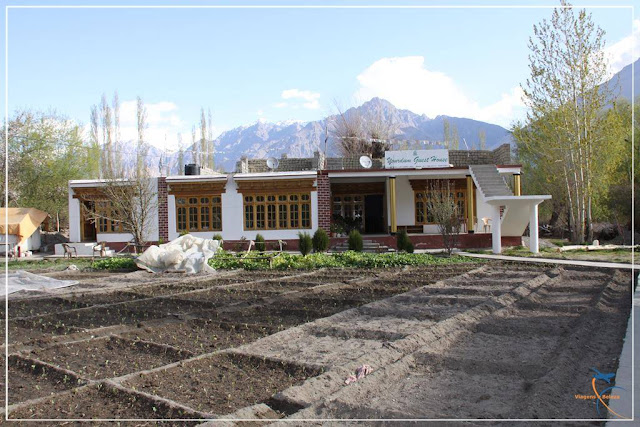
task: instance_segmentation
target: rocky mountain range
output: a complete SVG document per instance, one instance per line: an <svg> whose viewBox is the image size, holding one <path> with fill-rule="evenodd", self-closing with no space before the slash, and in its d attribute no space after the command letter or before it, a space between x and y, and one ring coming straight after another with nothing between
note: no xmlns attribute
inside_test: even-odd
<svg viewBox="0 0 640 427"><path fill-rule="evenodd" d="M311 157L315 151L325 151L325 138L328 156L338 155L337 148L332 129L340 116L332 115L321 120L306 122L283 122L273 123L260 120L250 125L238 127L222 133L214 142L216 152L215 159L217 167L221 167L226 171L233 171L237 160L244 155L253 158L279 157L283 154L293 157ZM408 110L398 109L388 101L378 98L374 98L359 106L347 110L343 113L346 117L356 113L363 117L377 117L394 124L395 134L392 139L401 143L406 140L424 140L440 144L444 139L444 121L448 119L451 129L457 129L461 149L468 147L479 146L480 131L484 131L486 138L486 147L490 149L512 141L509 131L501 126L465 118L442 116L432 118L414 113ZM167 160L171 166L172 173L177 173L177 153L172 153ZM152 147L151 157L160 156ZM191 162L191 156L187 153L184 161Z"/></svg>
<svg viewBox="0 0 640 427"><path fill-rule="evenodd" d="M279 157L283 154L293 157L311 157L315 151L325 151L325 137L327 154L332 157L338 154L332 130L340 116L332 115L323 119L304 123L293 121L273 123L260 120L252 124L235 128L224 132L214 141L216 166L227 171L234 171L236 162L244 155L253 158ZM359 106L345 110L344 115L358 114L362 117L377 117L394 124L395 130L394 140L425 140L436 143L444 141L444 123L447 119L450 126L457 129L460 142L459 149L478 147L481 130L486 134L486 149L492 149L502 144L513 142L510 132L501 126L471 119L445 116L441 115L432 118L403 109L399 109L384 99L374 98ZM631 83L634 78L640 82L640 59L636 64L634 77L631 64L612 77L606 84L617 97L631 98ZM172 175L178 173L177 153L172 153L163 162L170 165ZM161 151L151 146L150 158L159 159ZM635 85L634 97L640 95L640 85ZM185 164L192 161L189 152L185 156Z"/></svg>

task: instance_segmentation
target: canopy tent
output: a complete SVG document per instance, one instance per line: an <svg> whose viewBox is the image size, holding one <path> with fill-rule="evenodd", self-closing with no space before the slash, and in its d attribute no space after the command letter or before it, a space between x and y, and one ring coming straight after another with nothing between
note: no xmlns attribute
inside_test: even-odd
<svg viewBox="0 0 640 427"><path fill-rule="evenodd" d="M34 208L0 208L0 234L7 234L17 236L18 244L31 236L45 220L48 216L47 213Z"/></svg>

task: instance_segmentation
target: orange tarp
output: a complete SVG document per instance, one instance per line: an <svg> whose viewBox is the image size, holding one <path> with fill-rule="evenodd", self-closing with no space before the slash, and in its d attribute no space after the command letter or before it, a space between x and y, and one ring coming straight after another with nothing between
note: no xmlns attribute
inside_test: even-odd
<svg viewBox="0 0 640 427"><path fill-rule="evenodd" d="M0 208L0 234L4 234L17 235L19 243L26 238L30 237L33 233L42 223L48 216L48 214L35 208ZM6 216L8 213L8 220L5 222Z"/></svg>

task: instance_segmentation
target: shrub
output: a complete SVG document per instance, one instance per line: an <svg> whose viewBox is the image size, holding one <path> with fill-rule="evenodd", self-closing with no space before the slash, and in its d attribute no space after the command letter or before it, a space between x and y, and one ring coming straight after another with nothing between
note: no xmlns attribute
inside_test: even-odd
<svg viewBox="0 0 640 427"><path fill-rule="evenodd" d="M306 256L283 253L273 258L271 268L278 270L299 269L336 268L381 268L396 267L408 265L427 265L465 263L485 263L483 259L467 258L455 255L449 258L436 257L429 254L390 253L378 254L348 251L343 253L330 254L322 253L310 254ZM237 254L227 251L221 251L209 260L209 265L217 269L232 269L243 268L247 270L270 269L268 257L259 257L256 252L245 258L243 254Z"/></svg>
<svg viewBox="0 0 640 427"><path fill-rule="evenodd" d="M317 253L324 252L328 249L329 243L329 237L326 232L322 228L318 228L313 236L313 250Z"/></svg>
<svg viewBox="0 0 640 427"><path fill-rule="evenodd" d="M260 252L264 252L266 248L265 240L263 236L261 234L257 234L254 241L256 250Z"/></svg>
<svg viewBox="0 0 640 427"><path fill-rule="evenodd" d="M401 230L396 236L396 242L398 251L414 252L413 251L413 246L409 238L406 230ZM409 246L410 244L411 246L411 251L407 250Z"/></svg>
<svg viewBox="0 0 640 427"><path fill-rule="evenodd" d="M305 256L311 252L312 248L313 245L311 236L307 233L302 233L302 232L298 234L299 238L299 249L302 255Z"/></svg>
<svg viewBox="0 0 640 427"><path fill-rule="evenodd" d="M214 234L212 238L213 240L217 240L222 241L223 239L222 235L218 233L217 233L215 234Z"/></svg>
<svg viewBox="0 0 640 427"><path fill-rule="evenodd" d="M134 259L127 257L112 257L100 260L94 261L91 265L92 269L113 270L133 270L137 269Z"/></svg>
<svg viewBox="0 0 640 427"><path fill-rule="evenodd" d="M362 236L358 230L354 229L349 233L348 240L348 244L349 250L360 252L363 250L363 240Z"/></svg>

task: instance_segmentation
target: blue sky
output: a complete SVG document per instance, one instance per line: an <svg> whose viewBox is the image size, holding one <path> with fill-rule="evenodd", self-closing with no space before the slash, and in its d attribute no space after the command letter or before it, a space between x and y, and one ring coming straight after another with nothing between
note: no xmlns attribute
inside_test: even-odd
<svg viewBox="0 0 640 427"><path fill-rule="evenodd" d="M216 132L257 121L314 120L336 111L335 102L344 109L380 95L400 107L431 116L442 114L474 118L507 126L524 113L517 86L527 78L527 42L534 24L551 15L551 9L121 9L10 9L9 14L9 112L19 108L52 109L86 125L91 105L98 103L103 92L110 96L117 90L122 103L123 137L134 136L134 100L139 94L149 109L149 138L155 145L174 147L179 131L184 141L190 141L191 126L198 122L200 107L211 108ZM630 45L638 43L638 33L632 34L631 9L591 9L595 22L605 30L614 72L631 61ZM377 2L350 2L341 5L390 4ZM411 2L426 5L455 3ZM630 1L605 4L630 5ZM267 4L311 4L301 2Z"/></svg>

